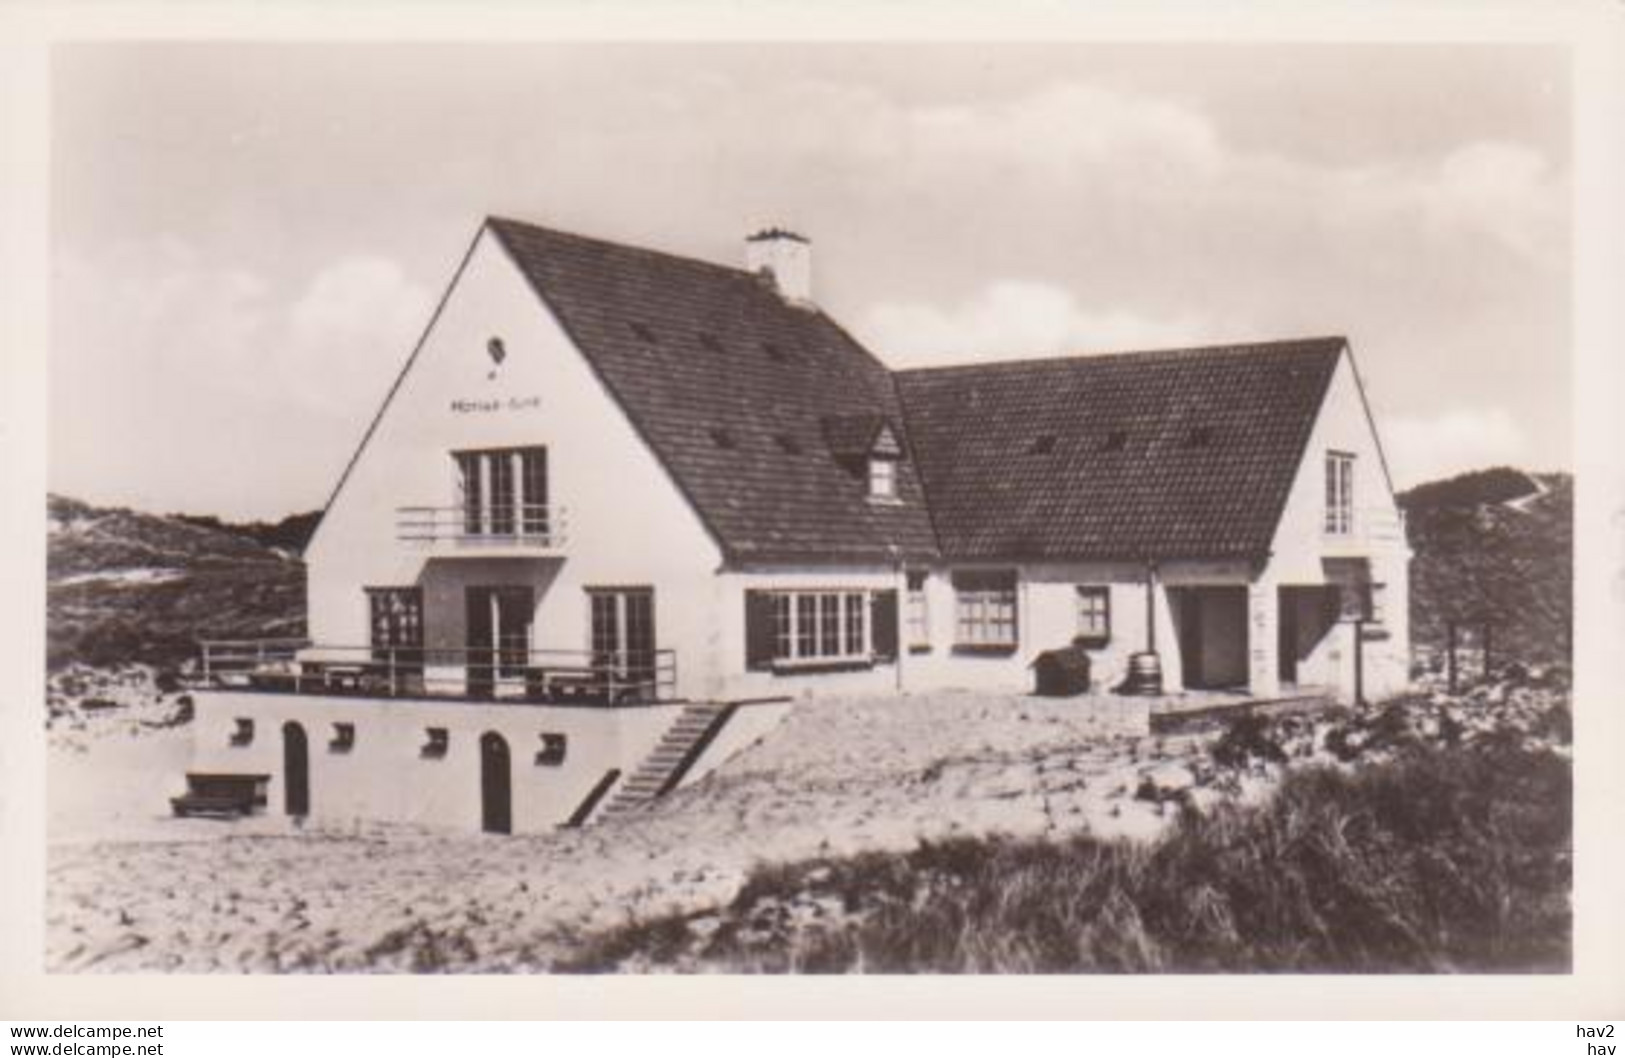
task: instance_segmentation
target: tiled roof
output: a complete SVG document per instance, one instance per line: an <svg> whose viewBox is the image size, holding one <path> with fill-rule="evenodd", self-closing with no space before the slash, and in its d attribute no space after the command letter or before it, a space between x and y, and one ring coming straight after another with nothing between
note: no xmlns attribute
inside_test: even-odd
<svg viewBox="0 0 1625 1058"><path fill-rule="evenodd" d="M1066 558L1132 559L1258 557L1266 555L1309 436L1345 342L1334 338L898 372L911 448L920 464L942 553L957 559Z"/></svg>
<svg viewBox="0 0 1625 1058"><path fill-rule="evenodd" d="M820 311L784 302L769 283L745 271L494 218L488 225L604 382L733 563L890 561L894 559L1127 559L1259 557L1265 554L1345 340L1338 338L891 372ZM869 501L863 459L887 428L901 448L896 504Z"/></svg>
<svg viewBox="0 0 1625 1058"><path fill-rule="evenodd" d="M898 470L898 503L871 503L863 466L831 455L824 423L844 416L878 425L904 421L890 372L820 311L788 304L764 281L741 270L553 231L509 220L491 219L488 225L604 382L733 562L820 561L882 561L933 556L935 541L918 478L906 461Z"/></svg>

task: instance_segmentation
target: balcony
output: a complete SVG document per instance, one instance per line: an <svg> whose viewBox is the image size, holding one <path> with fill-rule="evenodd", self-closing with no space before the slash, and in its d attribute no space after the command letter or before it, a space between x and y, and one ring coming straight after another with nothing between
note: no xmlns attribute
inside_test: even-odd
<svg viewBox="0 0 1625 1058"><path fill-rule="evenodd" d="M491 648L408 647L386 648L316 645L303 640L262 640L202 641L198 683L201 687L270 693L613 707L675 701L677 664L674 650L607 652L531 649L520 645Z"/></svg>
<svg viewBox="0 0 1625 1058"><path fill-rule="evenodd" d="M509 507L415 506L397 508L396 537L401 543L426 550L435 556L530 557L562 555L567 537L567 512L562 506L518 504Z"/></svg>
<svg viewBox="0 0 1625 1058"><path fill-rule="evenodd" d="M1392 508L1359 508L1354 511L1351 522L1346 531L1334 531L1329 523L1323 525L1322 544L1323 553L1329 556L1359 557L1378 551L1399 549L1408 545L1403 512Z"/></svg>

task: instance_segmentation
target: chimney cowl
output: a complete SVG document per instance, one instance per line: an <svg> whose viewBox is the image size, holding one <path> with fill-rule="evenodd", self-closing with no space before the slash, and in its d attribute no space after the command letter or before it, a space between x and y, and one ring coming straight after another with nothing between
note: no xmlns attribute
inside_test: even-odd
<svg viewBox="0 0 1625 1058"><path fill-rule="evenodd" d="M746 238L746 267L749 272L770 279L775 289L786 302L809 307L812 303L811 276L811 244L809 239L797 233L776 226L760 230Z"/></svg>

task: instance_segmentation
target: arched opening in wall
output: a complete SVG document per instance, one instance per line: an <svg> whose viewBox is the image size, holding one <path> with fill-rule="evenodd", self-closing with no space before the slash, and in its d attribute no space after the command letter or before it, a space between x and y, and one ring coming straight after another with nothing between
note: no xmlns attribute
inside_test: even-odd
<svg viewBox="0 0 1625 1058"><path fill-rule="evenodd" d="M487 731L480 739L482 814L482 828L485 832L507 834L512 831L511 792L511 764L508 744L500 734Z"/></svg>
<svg viewBox="0 0 1625 1058"><path fill-rule="evenodd" d="M283 777L285 813L290 816L304 816L309 814L310 800L308 741L306 732L298 722L290 721L283 724Z"/></svg>

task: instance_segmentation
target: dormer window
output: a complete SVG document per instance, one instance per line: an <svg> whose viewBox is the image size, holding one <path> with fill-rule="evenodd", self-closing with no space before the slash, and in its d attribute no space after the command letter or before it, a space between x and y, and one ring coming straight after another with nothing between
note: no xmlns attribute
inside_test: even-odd
<svg viewBox="0 0 1625 1058"><path fill-rule="evenodd" d="M895 457L883 455L872 455L869 460L869 498L880 500L895 500L897 496L897 461Z"/></svg>

